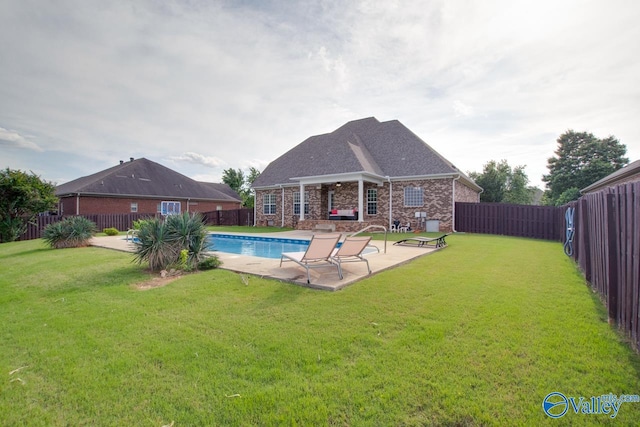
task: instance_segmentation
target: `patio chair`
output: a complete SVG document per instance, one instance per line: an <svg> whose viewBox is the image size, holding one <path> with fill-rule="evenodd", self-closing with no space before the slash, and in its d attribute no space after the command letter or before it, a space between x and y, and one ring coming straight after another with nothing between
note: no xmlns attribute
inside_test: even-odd
<svg viewBox="0 0 640 427"><path fill-rule="evenodd" d="M335 249L331 257L331 261L337 264L341 275L342 275L342 263L355 262L364 262L367 264L368 274L371 274L371 270L367 259L363 257L362 253L369 243L372 237L360 236L355 237L347 237L339 248Z"/></svg>
<svg viewBox="0 0 640 427"><path fill-rule="evenodd" d="M333 266L337 268L339 278L342 279L342 274L340 265L332 262L330 258L341 236L340 234L332 234L330 235L314 235L311 240L307 249L305 252L294 252L282 253L280 264L281 268L284 261L292 261L305 268L307 273L307 283L310 284L310 269L313 268Z"/></svg>
<svg viewBox="0 0 640 427"><path fill-rule="evenodd" d="M418 236L400 240L394 243L394 245L402 245L424 247L432 246L438 248L446 247L447 246L445 238L450 234L448 233L437 237L430 238Z"/></svg>
<svg viewBox="0 0 640 427"><path fill-rule="evenodd" d="M409 221L406 225L402 225L398 227L399 232L401 232L405 233L411 231L412 231L411 226Z"/></svg>

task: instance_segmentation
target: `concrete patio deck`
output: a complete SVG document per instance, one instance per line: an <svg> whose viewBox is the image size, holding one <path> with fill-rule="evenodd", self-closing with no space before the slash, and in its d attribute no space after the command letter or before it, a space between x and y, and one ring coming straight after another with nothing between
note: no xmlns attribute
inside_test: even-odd
<svg viewBox="0 0 640 427"><path fill-rule="evenodd" d="M335 291L368 277L365 263L352 263L342 264L343 280L339 279L336 268L315 268L310 271L311 284L307 284L306 269L292 262L285 262L280 268L280 260L219 252L214 252L223 263L220 268L236 272L274 279L316 289ZM386 254L384 250L384 241L372 240L372 244L379 249L379 253L374 252L364 255L368 260L373 274L395 267L418 257L432 253L442 248L424 247L396 246L391 242L387 241ZM94 237L89 244L94 246L129 252L133 252L135 248L133 243L125 240L123 235L116 236ZM305 230L290 231L273 233L260 233L260 237L293 238L310 239L313 233ZM242 235L247 233L233 233L225 232L225 234L235 234Z"/></svg>

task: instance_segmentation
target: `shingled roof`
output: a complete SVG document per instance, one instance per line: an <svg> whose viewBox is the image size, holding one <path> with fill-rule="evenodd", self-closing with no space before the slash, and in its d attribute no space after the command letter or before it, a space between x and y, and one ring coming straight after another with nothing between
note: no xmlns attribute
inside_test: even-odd
<svg viewBox="0 0 640 427"><path fill-rule="evenodd" d="M579 191L583 194L596 191L597 191L607 187L616 185L619 183L635 180L640 180L640 160L636 160L620 169Z"/></svg>
<svg viewBox="0 0 640 427"><path fill-rule="evenodd" d="M55 195L59 197L70 195L85 195L141 197L184 199L188 198L200 200L241 202L240 197L229 187L225 184L198 182L157 163L143 158L128 161L94 174L76 179L56 187Z"/></svg>
<svg viewBox="0 0 640 427"><path fill-rule="evenodd" d="M348 122L331 133L310 137L269 164L254 182L253 187L256 188L295 184L294 178L336 175L362 172L382 177L398 178L403 177L423 177L450 175L455 176L459 175L475 187L475 183L397 120L382 122L373 117Z"/></svg>

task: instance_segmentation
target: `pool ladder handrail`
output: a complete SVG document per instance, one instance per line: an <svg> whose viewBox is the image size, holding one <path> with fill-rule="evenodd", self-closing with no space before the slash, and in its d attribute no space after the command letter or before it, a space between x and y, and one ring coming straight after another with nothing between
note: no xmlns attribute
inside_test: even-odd
<svg viewBox="0 0 640 427"><path fill-rule="evenodd" d="M131 240L131 242L134 242L134 240L137 236L138 230L136 229L129 229L126 234L125 239L125 241L127 241Z"/></svg>
<svg viewBox="0 0 640 427"><path fill-rule="evenodd" d="M368 230L371 229L375 228L384 230L384 253L386 253L387 243L387 228L383 226L379 225L370 225L350 235L351 236L355 236ZM374 245L367 245L376 248L379 253L379 249Z"/></svg>

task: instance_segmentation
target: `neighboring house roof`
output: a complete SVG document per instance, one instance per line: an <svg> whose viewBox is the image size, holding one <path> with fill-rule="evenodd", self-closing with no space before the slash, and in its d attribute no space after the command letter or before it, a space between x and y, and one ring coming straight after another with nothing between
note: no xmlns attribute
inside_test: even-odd
<svg viewBox="0 0 640 427"><path fill-rule="evenodd" d="M253 188L261 188L282 185L293 185L298 178L307 177L338 176L342 174L362 173L383 178L446 176L459 176L477 191L482 190L474 182L397 120L381 122L372 117L349 122L330 133L310 137L269 164L254 182Z"/></svg>
<svg viewBox="0 0 640 427"><path fill-rule="evenodd" d="M74 180L57 186L55 192L56 196L61 197L72 195L139 197L209 200L216 201L241 202L241 198L226 184L208 183L199 182L145 158L141 158L125 162L97 173Z"/></svg>
<svg viewBox="0 0 640 427"><path fill-rule="evenodd" d="M624 182L627 182L634 179L634 175L640 181L640 159L633 162L579 191L584 194L595 191Z"/></svg>

